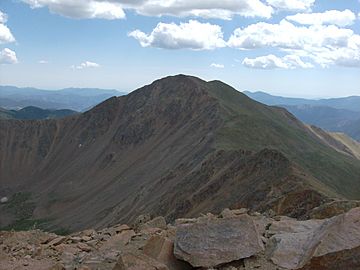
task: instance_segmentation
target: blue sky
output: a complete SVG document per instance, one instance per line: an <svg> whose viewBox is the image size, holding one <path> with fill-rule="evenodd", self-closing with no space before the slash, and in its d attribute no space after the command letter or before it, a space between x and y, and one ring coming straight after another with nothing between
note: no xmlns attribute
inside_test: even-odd
<svg viewBox="0 0 360 270"><path fill-rule="evenodd" d="M114 88L123 91L131 91L158 78L174 74L183 73L201 77L206 80L219 79L240 90L261 91L288 96L325 97L360 95L360 2L356 0L251 0L227 0L223 1L205 0L157 0L81 0L77 1L63 0L0 0L0 84L55 89L70 87L87 87Z"/></svg>

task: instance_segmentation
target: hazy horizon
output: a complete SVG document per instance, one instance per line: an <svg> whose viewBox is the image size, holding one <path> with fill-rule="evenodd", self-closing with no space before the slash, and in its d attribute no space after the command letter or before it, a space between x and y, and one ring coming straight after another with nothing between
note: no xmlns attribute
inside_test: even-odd
<svg viewBox="0 0 360 270"><path fill-rule="evenodd" d="M307 0L284 1L274 0L230 0L222 4L211 1L193 2L182 0L170 4L165 1L154 2L149 0L129 2L124 0L59 1L39 0L10 0L0 2L0 84L47 89L58 89L70 87L83 87L117 89L128 92L165 76L182 73L200 77L206 80L219 79L240 90L263 91L277 95L297 97L333 97L359 95L360 69L360 2L356 0L343 1Z"/></svg>
<svg viewBox="0 0 360 270"><path fill-rule="evenodd" d="M354 96L360 96L360 90L359 94L351 95L340 95L326 96L310 95L312 94L307 95L303 95L299 93L282 93L278 91L269 91L261 89L240 89L234 88L240 92L244 92L248 91L253 93L260 92L274 96L278 96L286 98L300 98L312 100L322 99L343 98ZM91 87L92 86L86 87L87 86L79 87L70 86L62 88L44 88L32 86L5 85L0 85L0 87L7 87L28 88L32 88L40 90L51 91L60 91L66 89L89 89L93 88L101 90L110 90L108 91L114 90L120 93L124 93L128 94L146 85L150 84L154 81L161 78L157 78L136 88L131 90L120 88L121 89L113 88ZM173 76L172 74L168 76ZM227 83L226 81L223 82ZM232 86L234 85L229 85Z"/></svg>

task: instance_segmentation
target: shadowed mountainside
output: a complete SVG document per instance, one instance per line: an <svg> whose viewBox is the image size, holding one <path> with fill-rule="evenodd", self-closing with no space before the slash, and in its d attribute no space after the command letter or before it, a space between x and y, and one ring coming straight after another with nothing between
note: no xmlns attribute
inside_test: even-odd
<svg viewBox="0 0 360 270"><path fill-rule="evenodd" d="M180 75L162 79L122 97L112 98L83 114L56 120L34 121L0 120L0 197L9 196L9 202L0 206L1 219L0 226L10 228L22 228L37 224L47 229L58 229L75 230L90 227L102 227L121 222L131 222L140 214L163 215L170 221L181 216L193 216L206 211L220 212L225 207L246 207L260 211L272 210L277 213L299 217L306 217L310 210L333 199L360 199L360 161L350 154L342 153L327 144L312 131L284 109L264 105L254 101L220 81L206 82L194 77Z"/></svg>

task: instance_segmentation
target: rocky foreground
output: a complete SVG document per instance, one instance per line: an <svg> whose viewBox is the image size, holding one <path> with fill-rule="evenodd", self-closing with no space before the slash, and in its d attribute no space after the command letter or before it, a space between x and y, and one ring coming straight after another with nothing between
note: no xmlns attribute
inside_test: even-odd
<svg viewBox="0 0 360 270"><path fill-rule="evenodd" d="M348 212L331 218L301 221L287 217L279 216L270 218L256 213L249 213L247 209L232 210L226 209L218 217L210 214L194 219L177 219L174 225L167 224L162 216L151 219L147 216L141 216L133 226L119 225L98 231L86 230L66 236L62 236L37 230L22 232L0 232L0 270L25 269L48 270L92 269L107 270L148 270L212 269L234 270L239 269L264 269L268 270L295 269L360 269L360 208L354 208Z"/></svg>

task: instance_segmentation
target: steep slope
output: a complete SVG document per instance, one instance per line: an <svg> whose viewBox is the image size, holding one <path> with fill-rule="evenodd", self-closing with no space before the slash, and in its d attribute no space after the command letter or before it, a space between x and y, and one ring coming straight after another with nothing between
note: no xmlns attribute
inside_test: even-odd
<svg viewBox="0 0 360 270"><path fill-rule="evenodd" d="M356 140L360 142L360 119L357 120L349 123L347 123L343 128L343 132L344 132Z"/></svg>
<svg viewBox="0 0 360 270"><path fill-rule="evenodd" d="M313 126L309 126L309 129L317 135L324 143L330 145L328 146L332 147L338 151L348 155L350 155L358 159L360 159L360 143L347 136L347 135L343 133L329 132L323 130L317 127Z"/></svg>
<svg viewBox="0 0 360 270"><path fill-rule="evenodd" d="M360 162L351 156L340 153L328 145L284 109L265 106L250 99L222 82L206 82L197 78L180 75L159 80L126 96L110 99L81 115L72 116L58 120L34 121L0 120L0 197L9 196L9 204L0 205L1 217L0 226L23 228L36 223L47 229L64 229L73 230L88 227L101 227L120 222L131 222L140 214L147 213L164 216L170 221L179 216L192 216L207 211L219 211L226 207L246 207L264 212L270 209L278 213L301 217L305 217L309 211L334 197L345 199L360 199Z"/></svg>
<svg viewBox="0 0 360 270"><path fill-rule="evenodd" d="M78 112L71 110L55 110L43 109L31 106L18 110L7 110L0 108L0 118L11 119L35 120L52 119L61 118L72 115L77 114Z"/></svg>
<svg viewBox="0 0 360 270"><path fill-rule="evenodd" d="M247 149L257 151L266 147L273 148L279 150L283 153L292 161L297 163L304 169L320 180L323 183L337 192L351 198L357 198L360 178L357 174L360 168L358 160L343 155L339 155L334 149L328 147L313 133L302 123L291 114L284 109L279 107L269 107L253 101L244 95L239 95L236 90L220 82L210 82L212 84L212 92L222 103L225 110L225 125L220 132L220 147L226 149L232 149L236 148Z"/></svg>

